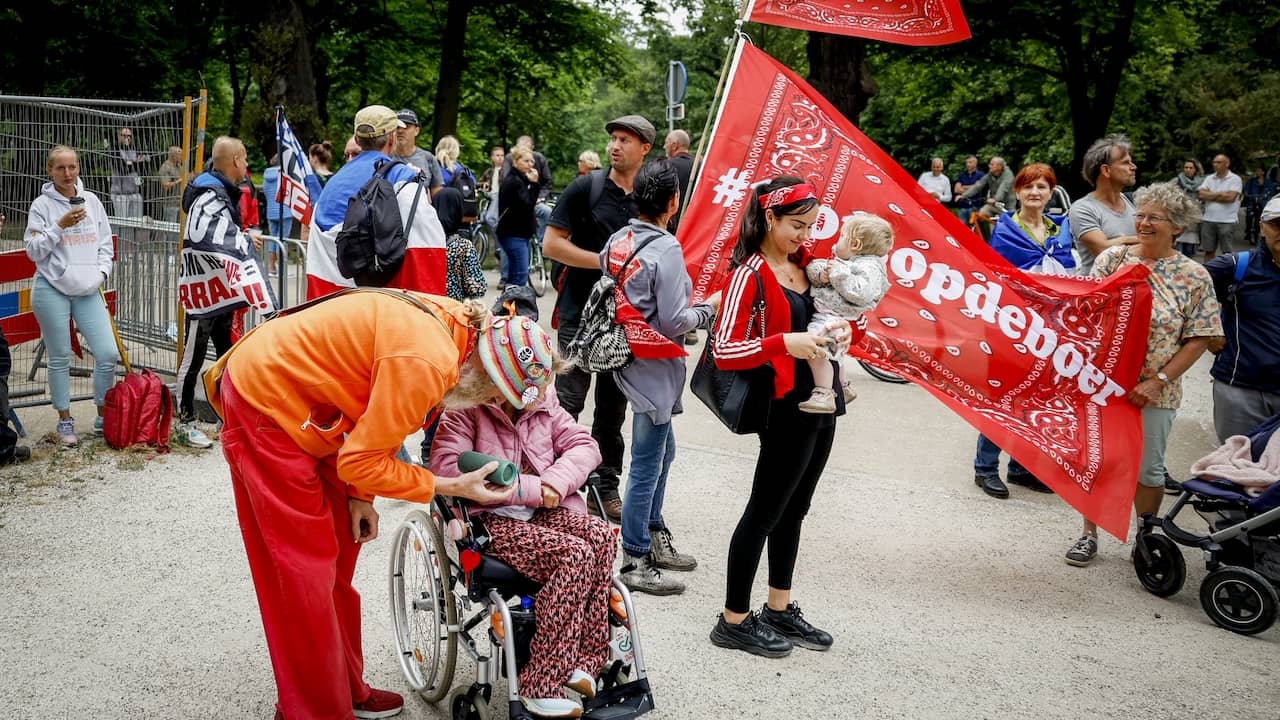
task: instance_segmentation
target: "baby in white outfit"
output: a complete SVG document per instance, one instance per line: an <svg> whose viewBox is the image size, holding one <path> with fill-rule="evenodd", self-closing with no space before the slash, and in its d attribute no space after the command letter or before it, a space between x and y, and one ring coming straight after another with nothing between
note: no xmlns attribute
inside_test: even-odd
<svg viewBox="0 0 1280 720"><path fill-rule="evenodd" d="M893 232L889 223L876 215L860 211L845 219L840 237L832 249L832 258L828 260L814 260L806 267L817 312L807 328L810 333L826 338L831 328L848 324L876 306L889 289L885 258L893 245ZM833 382L835 375L832 359L820 358L808 361L814 378L815 386L810 398L797 405L801 411L813 413L833 413L837 409ZM840 368L840 379L846 403L857 397L844 376L843 364L837 362L847 353L847 346L828 341L828 350Z"/></svg>

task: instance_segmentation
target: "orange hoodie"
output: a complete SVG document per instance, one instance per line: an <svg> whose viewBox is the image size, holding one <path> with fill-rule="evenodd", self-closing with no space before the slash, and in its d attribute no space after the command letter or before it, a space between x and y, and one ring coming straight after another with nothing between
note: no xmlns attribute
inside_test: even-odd
<svg viewBox="0 0 1280 720"><path fill-rule="evenodd" d="M443 324L407 301L379 293L356 293L323 302L312 308L267 322L234 348L226 366L239 394L257 410L275 421L307 454L336 463L337 477L348 484L348 495L370 501L375 495L429 503L434 491L434 475L425 469L394 459L405 437L420 428L426 415L456 383L471 335L464 306L450 298L413 293L434 310Z"/></svg>

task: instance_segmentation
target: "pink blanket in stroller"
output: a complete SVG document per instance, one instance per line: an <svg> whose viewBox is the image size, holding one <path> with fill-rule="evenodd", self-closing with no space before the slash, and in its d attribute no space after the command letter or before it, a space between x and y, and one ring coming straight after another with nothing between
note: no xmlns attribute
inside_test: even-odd
<svg viewBox="0 0 1280 720"><path fill-rule="evenodd" d="M1243 486L1248 494L1254 496L1260 495L1265 488L1280 481L1280 442L1267 442L1257 462L1252 460L1251 438L1241 435L1228 438L1219 448L1191 465L1191 472L1194 476L1207 479L1223 479Z"/></svg>

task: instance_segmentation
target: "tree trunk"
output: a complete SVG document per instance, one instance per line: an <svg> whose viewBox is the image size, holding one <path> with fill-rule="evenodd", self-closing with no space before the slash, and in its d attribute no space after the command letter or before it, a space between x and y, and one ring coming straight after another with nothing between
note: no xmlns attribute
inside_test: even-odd
<svg viewBox="0 0 1280 720"><path fill-rule="evenodd" d="M1116 103L1125 67L1135 51L1131 37L1136 10L1136 0L1118 0L1112 9L1113 26L1103 33L1095 27L1084 27L1078 18L1075 23L1063 26L1063 33L1059 46L1072 122L1073 151L1069 178L1064 182L1073 193L1085 194L1090 191L1081 174L1084 154L1093 142L1107 134Z"/></svg>
<svg viewBox="0 0 1280 720"><path fill-rule="evenodd" d="M809 74L807 81L827 99L850 122L857 125L861 113L878 90L865 59L866 51L866 39L849 36L810 32L807 41L807 54L809 62Z"/></svg>
<svg viewBox="0 0 1280 720"><path fill-rule="evenodd" d="M445 26L442 40L438 82L433 114L433 129L432 148L444 135L456 135L458 114L460 109L460 90L465 61L466 30L468 18L472 5L472 0L452 0L448 3Z"/></svg>
<svg viewBox="0 0 1280 720"><path fill-rule="evenodd" d="M276 152L274 105L283 105L289 123L299 140L306 143L317 137L320 126L317 120L316 89L312 67L311 48L303 15L297 0L266 0L265 17L250 48L261 99L261 109L251 121L250 132L264 150L267 158Z"/></svg>

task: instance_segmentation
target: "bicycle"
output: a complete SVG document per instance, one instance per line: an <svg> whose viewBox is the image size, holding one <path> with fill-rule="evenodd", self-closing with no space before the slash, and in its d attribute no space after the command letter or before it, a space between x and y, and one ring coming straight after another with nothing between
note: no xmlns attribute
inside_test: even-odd
<svg viewBox="0 0 1280 720"><path fill-rule="evenodd" d="M544 296L551 284L550 278L551 274L548 261L543 257L541 244L536 236L529 239L529 264L527 284L534 292L537 297Z"/></svg>
<svg viewBox="0 0 1280 720"><path fill-rule="evenodd" d="M474 246L479 262L483 265L484 261L497 244L492 229L484 220L485 210L490 201L487 193L480 193L477 216L463 229L462 233Z"/></svg>
<svg viewBox="0 0 1280 720"><path fill-rule="evenodd" d="M881 369L862 359L857 361L864 371L879 381L896 384L905 384L909 382L906 378L890 372Z"/></svg>

